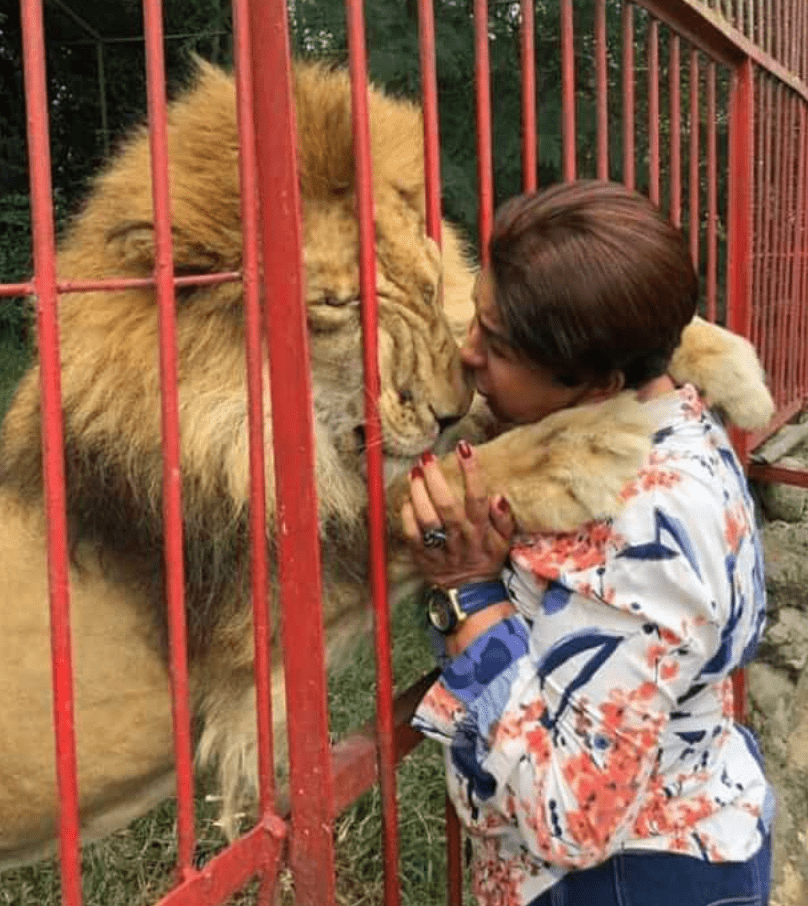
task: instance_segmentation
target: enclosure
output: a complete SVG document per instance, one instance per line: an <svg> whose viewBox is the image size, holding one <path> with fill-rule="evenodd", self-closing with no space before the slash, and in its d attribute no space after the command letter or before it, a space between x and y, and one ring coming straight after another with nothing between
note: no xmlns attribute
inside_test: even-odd
<svg viewBox="0 0 808 906"><path fill-rule="evenodd" d="M703 286L703 315L753 340L765 367L778 411L765 431L732 437L743 459L806 406L808 387L808 0L686 0L511 2L421 0L400 4L331 3L235 0L210 32L230 42L237 86L243 255L241 269L216 275L175 273L168 178L164 12L158 0L143 0L143 23L156 256L152 281L159 308L166 576L177 791L177 858L175 883L159 906L223 903L257 877L256 902L271 903L281 870L288 865L298 906L336 903L335 822L348 806L377 783L382 804L383 902L389 906L402 902L396 766L421 741L407 721L425 683L394 690L386 575L385 508L380 432L374 220L367 77L417 99L423 107L427 234L441 243L441 216L463 223L483 264L496 203L515 192L581 176L616 179L643 191L686 231ZM177 385L176 294L184 287L241 282L246 322L250 427L251 563L260 789L259 817L254 826L207 861L199 859L184 603L183 513ZM305 362L308 346L291 62L295 54L347 62L351 78L366 388L366 450L371 563L368 602L374 614L376 720L331 746L323 646L320 557L311 411L311 379ZM0 297L35 299L37 343L42 364L43 459L47 505L55 732L59 788L59 858L64 906L83 903L72 699L70 601L57 308L62 294L134 286L130 278L60 282L57 276L54 178L67 163L52 160L49 124L63 115L46 69L46 25L75 29L63 43L83 55L97 113L99 158L115 147L105 87L113 45L124 41L94 23L92 2L21 0L21 22L33 275L3 273ZM276 808L271 731L268 588L262 374L265 344L269 359L276 501L284 525L277 542L290 753L290 811ZM449 807L446 817L448 903L460 904L463 892L460 828ZM808 485L808 473L752 464L749 473L762 480ZM743 718L743 677L738 677L736 707Z"/></svg>

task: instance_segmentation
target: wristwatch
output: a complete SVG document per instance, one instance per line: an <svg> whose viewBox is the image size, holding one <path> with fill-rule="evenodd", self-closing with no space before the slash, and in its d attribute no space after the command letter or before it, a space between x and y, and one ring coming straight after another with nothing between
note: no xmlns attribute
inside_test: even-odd
<svg viewBox="0 0 808 906"><path fill-rule="evenodd" d="M426 594L426 605L428 620L433 627L443 634L450 634L469 616L493 604L508 601L507 591L502 581L481 581L483 582L468 583L455 588L444 589L436 586L431 587Z"/></svg>

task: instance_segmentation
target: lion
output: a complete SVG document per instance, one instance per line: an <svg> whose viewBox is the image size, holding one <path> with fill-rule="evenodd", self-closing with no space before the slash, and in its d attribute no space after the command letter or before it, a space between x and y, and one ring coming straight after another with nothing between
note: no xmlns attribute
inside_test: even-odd
<svg viewBox="0 0 808 906"><path fill-rule="evenodd" d="M83 840L100 838L174 793L171 711L166 655L157 315L153 288L63 295L59 308L80 818ZM227 835L235 834L239 809L256 796L255 705L252 629L247 581L249 484L242 287L236 283L178 288L176 305L189 673L198 765L213 768L223 797L222 820ZM350 89L347 73L314 64L297 64L294 74L304 255L327 662L334 666L368 620L364 414ZM391 581L400 590L410 576L396 527L401 478L416 456L453 432L472 404L472 390L459 360L456 338L469 321L474 266L456 229L444 222L441 249L425 233L422 121L418 106L373 88L369 96L375 204L382 440L390 485ZM58 808L54 766L38 364L32 364L16 391L0 432L0 678L5 697L0 714L0 867L31 861L52 852ZM629 393L601 407L559 414L538 425L512 431L478 448L484 467L507 493L522 526L564 529L615 510L619 493L649 449L650 420ZM174 267L177 275L240 270L242 258L234 81L229 74L201 62L195 82L169 108L169 151ZM147 134L141 128L116 152L59 244L58 275L61 280L150 276L155 262ZM754 351L742 340L698 321L688 329L679 359L683 380L689 375L737 420L765 421L770 405ZM272 557L275 528L272 441L267 396L265 418L268 550ZM282 669L276 666L271 680L279 765L284 763L285 700ZM477 403L467 429L476 441L489 426Z"/></svg>

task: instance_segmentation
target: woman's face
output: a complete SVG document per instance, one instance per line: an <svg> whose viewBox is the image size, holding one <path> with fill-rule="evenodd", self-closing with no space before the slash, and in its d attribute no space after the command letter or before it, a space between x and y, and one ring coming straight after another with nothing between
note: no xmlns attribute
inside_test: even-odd
<svg viewBox="0 0 808 906"><path fill-rule="evenodd" d="M508 343L495 301L493 278L489 269L481 271L474 290L475 314L460 352L462 361L474 374L477 391L486 399L488 405L498 420L508 424L525 424L535 422L561 409L608 395L602 388L585 383L575 387L564 386L547 368L526 361Z"/></svg>

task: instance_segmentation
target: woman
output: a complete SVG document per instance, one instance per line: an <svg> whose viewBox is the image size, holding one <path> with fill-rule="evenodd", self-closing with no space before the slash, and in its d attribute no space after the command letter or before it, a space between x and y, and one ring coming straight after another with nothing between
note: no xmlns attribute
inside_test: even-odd
<svg viewBox="0 0 808 906"><path fill-rule="evenodd" d="M498 212L490 244L490 265L482 271L475 290L476 314L461 354L489 406L504 424L528 424L569 406L594 403L627 389L654 408L658 426L651 455L623 495L626 505L614 519L591 522L570 535L518 536L505 497L490 496L471 446L460 442L457 453L466 488L465 500L454 500L434 458L428 454L411 474L410 498L401 515L417 561L432 586L426 602L440 650L443 673L420 703L414 723L445 746L448 790L474 844L473 885L479 903L500 906L651 906L768 903L772 801L754 738L734 722L730 673L752 657L766 614L762 559L749 488L723 428L689 385L676 389L665 371L683 329L695 314L698 286L684 239L646 199L612 183L576 182L514 199Z"/></svg>

